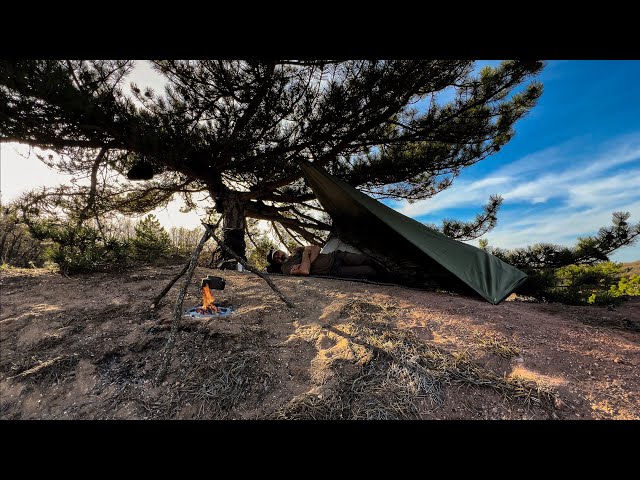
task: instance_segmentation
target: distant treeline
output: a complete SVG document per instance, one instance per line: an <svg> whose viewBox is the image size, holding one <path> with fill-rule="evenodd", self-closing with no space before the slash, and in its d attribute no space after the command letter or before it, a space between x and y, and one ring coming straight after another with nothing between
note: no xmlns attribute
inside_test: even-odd
<svg viewBox="0 0 640 480"><path fill-rule="evenodd" d="M2 268L17 267L49 267L68 274L96 271L122 270L149 263L185 262L195 249L204 232L203 228L172 227L167 231L152 213L139 220L125 217L86 220L81 226L69 220L49 219L22 221L17 209L3 208L0 212L0 263ZM554 301L572 304L617 304L623 297L640 295L640 276L624 264L609 262L605 257L600 261L594 261L584 253L590 239L582 239L575 248L570 248L546 244L533 245L524 249L505 250L488 246L486 241L481 242L480 247L525 271L530 277L517 293L533 296L543 301ZM246 228L247 257L250 263L262 269L266 267L265 255L277 237L276 247L291 252L301 243L271 223L266 230L258 228L257 221L249 221ZM203 266L215 267L222 258L214 241L208 241L198 262Z"/></svg>
<svg viewBox="0 0 640 480"><path fill-rule="evenodd" d="M78 228L70 222L25 223L16 212L3 207L0 211L0 265L16 267L32 267L57 266L69 273L88 271L120 269L141 262L177 260L188 257L195 248L204 231L202 227L190 229L183 227L172 227L167 231L152 214L140 219L120 217L87 221L82 227ZM202 257L209 260L216 246L209 244Z"/></svg>

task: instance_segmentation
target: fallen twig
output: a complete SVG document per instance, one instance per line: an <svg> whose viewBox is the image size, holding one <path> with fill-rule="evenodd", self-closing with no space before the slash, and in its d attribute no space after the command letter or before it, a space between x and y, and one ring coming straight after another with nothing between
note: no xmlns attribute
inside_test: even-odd
<svg viewBox="0 0 640 480"><path fill-rule="evenodd" d="M51 359L43 362L14 376L8 377L8 379L21 378L27 377L27 376L39 373L43 370L52 366L60 361L70 357L73 355L61 355Z"/></svg>

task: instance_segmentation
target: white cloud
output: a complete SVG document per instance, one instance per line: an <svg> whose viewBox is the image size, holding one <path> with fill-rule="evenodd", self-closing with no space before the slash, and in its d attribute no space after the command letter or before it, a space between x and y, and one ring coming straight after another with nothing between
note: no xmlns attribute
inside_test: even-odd
<svg viewBox="0 0 640 480"><path fill-rule="evenodd" d="M567 150L574 148L580 144L580 139L573 140L527 155L500 168L489 177L472 181L459 179L448 189L431 198L410 204L406 202L397 202L394 208L406 215L413 217L434 213L449 208L472 206L478 206L486 202L491 194L499 193L512 200L529 200L538 203L545 201L549 198L549 193L556 190L548 188L550 183L554 181L555 176L549 175L544 175L532 181L525 181L537 172L547 172L562 163ZM502 192L496 187L503 187ZM510 186L511 190L505 189ZM522 183L518 184L519 179Z"/></svg>
<svg viewBox="0 0 640 480"><path fill-rule="evenodd" d="M601 206L603 202L609 206L620 204L638 197L640 184L640 168L627 171L608 177L600 178L577 185L569 187L568 194L568 206L573 208L584 207L594 207Z"/></svg>
<svg viewBox="0 0 640 480"><path fill-rule="evenodd" d="M611 224L612 212L616 210L630 212L632 223L640 222L640 198L630 202L616 204L615 208L608 204L578 211L565 208L532 214L518 215L522 217L518 221L512 217L516 214L512 213L499 220L498 226L483 237L489 241L489 245L507 249L524 247L538 243L550 243L571 246L575 245L578 237L583 237L596 234L599 228ZM640 243L630 247L624 247L613 255L612 259L616 261L631 261L640 260ZM477 245L477 240L469 243Z"/></svg>
<svg viewBox="0 0 640 480"><path fill-rule="evenodd" d="M560 167L565 168L570 172L571 168L584 167L583 173L592 174L637 160L640 156L640 131L612 138L593 148L593 142L588 135L582 135L525 156L509 163L495 171L493 176L523 176L545 173L552 169Z"/></svg>
<svg viewBox="0 0 640 480"><path fill-rule="evenodd" d="M557 145L526 155L519 159L513 161L498 169L494 174L498 176L503 175L510 176L523 176L534 172L547 171L562 162L565 157L567 152L574 148L578 148L585 139L579 138L575 138Z"/></svg>
<svg viewBox="0 0 640 480"><path fill-rule="evenodd" d="M467 191L481 190L487 187L492 187L498 185L508 184L511 180L511 177L507 176L495 176L491 177L488 177L484 179L470 183L466 188Z"/></svg>
<svg viewBox="0 0 640 480"><path fill-rule="evenodd" d="M447 215L447 209L469 207L479 208L491 194L499 193L505 198L504 206L495 229L485 236L491 245L506 248L516 248L543 242L573 246L579 236L594 235L600 227L610 224L612 211L629 211L633 223L640 221L640 133L617 137L593 148L593 143L583 137L528 155L505 166L483 179L457 181L447 190L430 199L411 204L398 202L396 209L413 218L428 214ZM622 249L611 257L617 261L640 260L640 245Z"/></svg>
<svg viewBox="0 0 640 480"><path fill-rule="evenodd" d="M640 165L640 134L624 136L608 142L595 153L574 152L583 142L574 140L532 154L515 161L500 169L489 177L472 181L458 180L449 189L432 198L410 204L406 202L399 202L396 207L401 213L414 217L437 212L450 208L479 205L485 202L489 195L499 192L507 202L528 202L532 204L544 203L552 199L560 199L574 206L597 204L604 202L608 204L638 195L633 185L634 179L640 183L637 169L611 175L611 169L632 163ZM502 192L496 187L502 187Z"/></svg>
<svg viewBox="0 0 640 480"><path fill-rule="evenodd" d="M438 194L432 198L415 202L411 204L405 201L401 202L395 202L392 207L407 216L415 217L443 210L449 208L464 206L477 206L485 203L491 194L495 193L497 185L502 185L509 184L512 178L505 176L494 176L471 182L462 180L457 182L451 187Z"/></svg>
<svg viewBox="0 0 640 480"><path fill-rule="evenodd" d="M618 190L630 187L625 181L625 177L634 178L634 174L629 172L615 176L615 180L610 177L608 172L615 168L633 162L640 162L640 136L635 139L635 144L623 143L616 146L610 151L598 154L594 159L582 155L576 156L567 151L563 161L557 161L556 168L567 168L553 173L543 175L533 180L521 183L503 194L505 201L512 200L532 201L534 203L541 203L553 198L570 196L572 191L576 196L581 190L590 191L594 194L606 193L605 185L613 186L612 182L619 181ZM602 183L602 188L594 188L598 183ZM594 196L594 200L601 201L599 196ZM544 171L548 171L550 166L546 165ZM512 177L519 177L515 171ZM635 175L636 180L640 177Z"/></svg>

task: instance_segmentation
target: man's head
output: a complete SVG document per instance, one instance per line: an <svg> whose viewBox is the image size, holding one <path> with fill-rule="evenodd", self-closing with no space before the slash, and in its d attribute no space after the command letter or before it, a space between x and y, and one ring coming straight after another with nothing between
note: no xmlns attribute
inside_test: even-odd
<svg viewBox="0 0 640 480"><path fill-rule="evenodd" d="M271 264L272 265L281 265L285 262L288 257L286 253L280 250L270 250L268 254L267 255L267 262Z"/></svg>

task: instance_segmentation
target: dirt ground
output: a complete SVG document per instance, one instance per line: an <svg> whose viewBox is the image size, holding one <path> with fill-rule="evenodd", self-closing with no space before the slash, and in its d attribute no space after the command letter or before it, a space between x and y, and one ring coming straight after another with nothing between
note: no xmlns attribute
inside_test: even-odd
<svg viewBox="0 0 640 480"><path fill-rule="evenodd" d="M3 270L0 279L0 419L640 419L640 298L635 298L618 307L579 307L545 303L529 303L513 297L496 307L479 298L323 278L273 277L276 284L297 306L289 310L264 281L251 273L197 268L182 309L200 304L199 279L209 274L225 276L227 289L213 293L235 309L229 317L204 320L183 317L167 377L159 386L153 382L169 332L179 281L155 310L150 309L151 300L182 267L182 265L140 268L133 273L79 275L68 278L39 269Z"/></svg>

